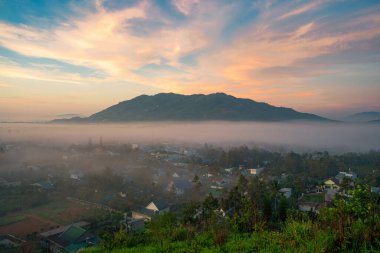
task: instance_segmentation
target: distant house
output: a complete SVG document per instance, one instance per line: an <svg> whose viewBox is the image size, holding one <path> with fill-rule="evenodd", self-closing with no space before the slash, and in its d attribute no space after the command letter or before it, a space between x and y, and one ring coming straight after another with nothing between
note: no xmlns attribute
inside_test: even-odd
<svg viewBox="0 0 380 253"><path fill-rule="evenodd" d="M6 187L8 183L7 180L6 180L2 178L0 178L0 187Z"/></svg>
<svg viewBox="0 0 380 253"><path fill-rule="evenodd" d="M40 234L41 238L41 245L44 251L49 252L76 252L84 248L93 246L99 244L99 239L95 233L89 230L86 230L85 227L89 225L87 222L79 222L77 223L60 228L54 229Z"/></svg>
<svg viewBox="0 0 380 253"><path fill-rule="evenodd" d="M315 193L311 194L303 194L297 203L298 208L300 211L304 211L319 212L319 209L326 206L325 201L325 194L321 193Z"/></svg>
<svg viewBox="0 0 380 253"><path fill-rule="evenodd" d="M7 186L10 187L20 186L21 185L21 181L11 181L13 182L8 182Z"/></svg>
<svg viewBox="0 0 380 253"><path fill-rule="evenodd" d="M7 234L0 234L0 252L3 249L7 250L8 249L13 249L18 247L25 243L26 242L20 239L15 237L15 236ZM4 251L7 252L9 251Z"/></svg>
<svg viewBox="0 0 380 253"><path fill-rule="evenodd" d="M132 211L132 219L138 219L151 220L152 217L158 215L165 213L170 211L170 207L165 201L161 200L157 200L150 202L146 207L136 211Z"/></svg>
<svg viewBox="0 0 380 253"><path fill-rule="evenodd" d="M192 186L191 182L185 179L175 179L177 180L172 180L167 187L167 191L172 192L173 192L177 195L182 195L186 192L185 191L189 190Z"/></svg>
<svg viewBox="0 0 380 253"><path fill-rule="evenodd" d="M21 182L19 181L8 182L8 181L2 178L0 178L0 187L11 187L20 186L21 184Z"/></svg>
<svg viewBox="0 0 380 253"><path fill-rule="evenodd" d="M78 180L82 179L84 177L84 173L81 171L73 170L75 171L71 171L69 172L70 176L71 179Z"/></svg>
<svg viewBox="0 0 380 253"><path fill-rule="evenodd" d="M375 193L379 195L380 195L380 187L371 187L371 192Z"/></svg>
<svg viewBox="0 0 380 253"><path fill-rule="evenodd" d="M357 174L351 171L347 172L339 172L335 177L336 181L337 179L340 185L342 183L344 178L351 179L349 180L355 181L357 178Z"/></svg>
<svg viewBox="0 0 380 253"><path fill-rule="evenodd" d="M41 168L39 166L31 165L26 167L29 169L35 171L39 171Z"/></svg>
<svg viewBox="0 0 380 253"><path fill-rule="evenodd" d="M234 169L235 168L225 168L224 171L229 174L232 174Z"/></svg>
<svg viewBox="0 0 380 253"><path fill-rule="evenodd" d="M318 213L321 208L324 207L325 207L325 205L324 203L308 202L300 202L296 205L298 205L298 209L301 211L310 212L314 212Z"/></svg>
<svg viewBox="0 0 380 253"><path fill-rule="evenodd" d="M326 190L325 195L325 201L327 202L331 202L334 198L338 192L338 190L336 189L330 189L330 188Z"/></svg>
<svg viewBox="0 0 380 253"><path fill-rule="evenodd" d="M54 189L54 184L52 182L48 181L40 181L42 182L38 182L30 185L38 187L39 189L49 191Z"/></svg>
<svg viewBox="0 0 380 253"><path fill-rule="evenodd" d="M279 191L284 197L288 199L289 198L291 197L292 193L292 189L290 188L281 188Z"/></svg>
<svg viewBox="0 0 380 253"><path fill-rule="evenodd" d="M251 169L246 169L242 171L242 174L245 176L259 176L262 172L265 169L263 168L249 168Z"/></svg>
<svg viewBox="0 0 380 253"><path fill-rule="evenodd" d="M126 232L139 232L143 230L144 230L145 226L145 220L142 218L138 219L127 219L123 224L125 227Z"/></svg>
<svg viewBox="0 0 380 253"><path fill-rule="evenodd" d="M325 180L323 184L323 187L326 189L337 189L341 188L339 186L339 180L335 178L330 178L326 180Z"/></svg>

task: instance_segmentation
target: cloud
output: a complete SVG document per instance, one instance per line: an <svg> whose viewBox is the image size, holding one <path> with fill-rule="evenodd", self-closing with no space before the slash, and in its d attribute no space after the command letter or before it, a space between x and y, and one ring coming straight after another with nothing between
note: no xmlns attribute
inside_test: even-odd
<svg viewBox="0 0 380 253"><path fill-rule="evenodd" d="M322 5L325 1L321 1L315 0L309 3L302 6L298 8L293 9L280 16L280 20L299 15L309 12L316 9L318 7Z"/></svg>
<svg viewBox="0 0 380 253"><path fill-rule="evenodd" d="M177 9L179 11L183 14L185 15L189 15L191 11L195 4L199 3L201 1L197 0L172 0L172 3Z"/></svg>
<svg viewBox="0 0 380 253"><path fill-rule="evenodd" d="M311 1L306 4L259 1L252 3L235 2L229 3L222 3L218 1L191 1L175 0L169 1L170 9L164 10L154 1L144 0L110 6L110 1L94 1L90 8L72 3L72 11L77 14L54 26L42 27L0 21L0 45L19 54L30 58L28 65L0 60L0 77L12 79L37 80L60 85L82 85L103 84L111 89L115 88L115 84L129 86L151 86L159 90L186 93L207 93L222 91L236 95L262 100L276 104L295 105L294 98L298 98L299 103L309 104L311 98L315 103L322 100L323 93L317 92L315 87L310 86L310 80L314 78L339 74L339 70L336 66L347 62L345 55L349 52L355 56L350 59L351 64L360 59L362 64L372 64L378 60L368 57L378 46L380 31L379 5L343 12L331 12L328 1ZM38 61L40 57L71 65L66 69L57 65ZM91 74L84 75L80 67L88 69ZM241 15L247 11L250 15Z"/></svg>

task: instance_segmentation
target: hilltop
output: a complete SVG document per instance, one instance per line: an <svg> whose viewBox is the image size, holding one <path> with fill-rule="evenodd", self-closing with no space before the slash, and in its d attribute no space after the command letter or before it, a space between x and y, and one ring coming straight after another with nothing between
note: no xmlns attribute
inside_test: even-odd
<svg viewBox="0 0 380 253"><path fill-rule="evenodd" d="M239 98L223 93L215 93L208 95L199 94L189 95L185 95L170 93L160 93L152 96L143 95L119 103L85 118L58 119L52 122L117 122L140 121L205 121L210 120L233 121L265 121L265 122L298 120L311 121L329 121L328 119L312 114L299 112L291 108L273 106L269 104L248 99Z"/></svg>

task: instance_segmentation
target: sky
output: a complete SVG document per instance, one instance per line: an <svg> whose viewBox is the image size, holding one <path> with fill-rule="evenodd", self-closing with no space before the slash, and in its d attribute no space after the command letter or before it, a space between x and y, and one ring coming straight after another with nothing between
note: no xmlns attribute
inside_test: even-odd
<svg viewBox="0 0 380 253"><path fill-rule="evenodd" d="M334 118L361 111L380 111L380 2L365 0L335 0L294 1L274 0L262 1L190 0L28 0L0 0L0 121L46 120L65 114L76 114L87 116L114 104L142 94L150 95L162 92L171 92L184 94L224 92L236 96L255 100Z"/></svg>

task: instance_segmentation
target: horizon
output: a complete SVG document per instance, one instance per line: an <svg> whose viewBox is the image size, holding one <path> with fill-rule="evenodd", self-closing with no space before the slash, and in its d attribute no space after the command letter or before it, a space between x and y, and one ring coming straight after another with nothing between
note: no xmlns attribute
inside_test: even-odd
<svg viewBox="0 0 380 253"><path fill-rule="evenodd" d="M332 2L323 0L295 2L265 1L252 2L238 1L231 3L224 1L173 0L151 1L147 0L121 1L98 0L88 1L0 1L0 121L40 121L52 119L58 115L73 114L88 116L120 102L131 99L142 94L152 95L171 92L184 95L222 92L240 98L246 98L275 106L291 108L300 112L310 113L332 119L341 119L354 113L374 111L380 113L380 47L380 3L365 1Z"/></svg>

